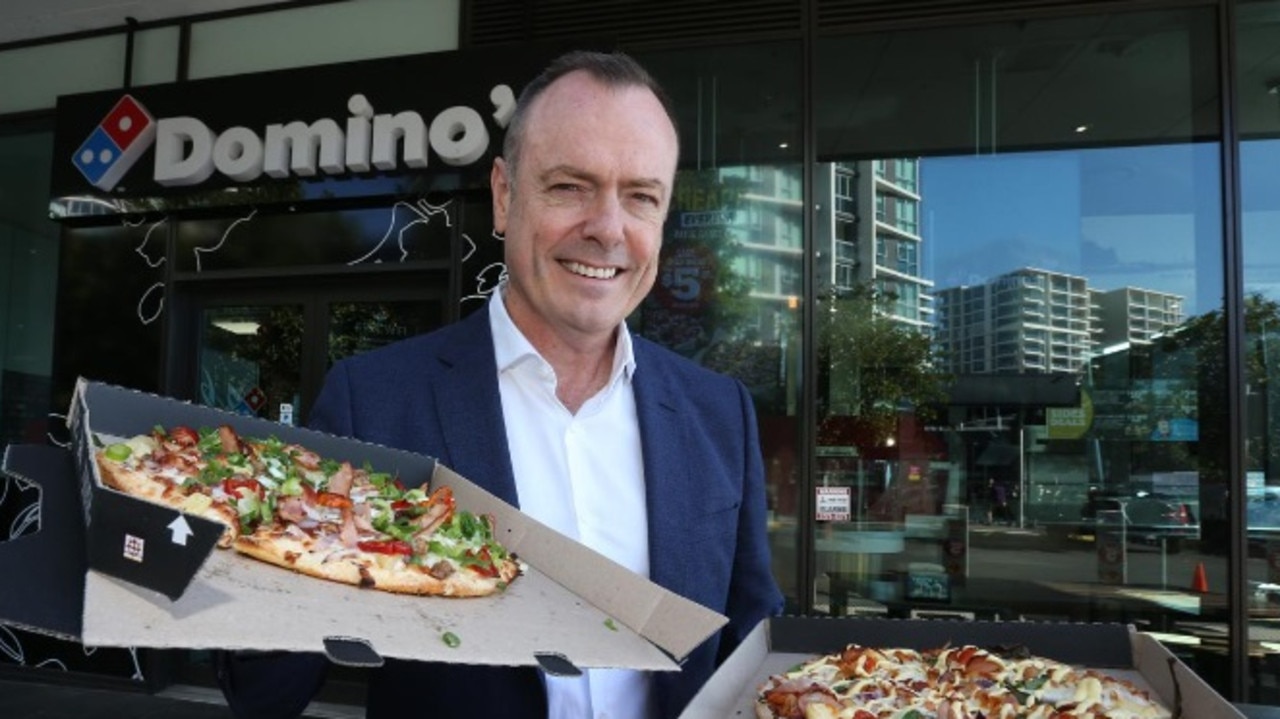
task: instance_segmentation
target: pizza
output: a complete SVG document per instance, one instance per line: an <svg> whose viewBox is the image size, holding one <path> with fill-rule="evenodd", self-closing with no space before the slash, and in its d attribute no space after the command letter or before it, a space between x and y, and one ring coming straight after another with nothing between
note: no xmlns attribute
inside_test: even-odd
<svg viewBox="0 0 1280 719"><path fill-rule="evenodd" d="M874 648L851 644L839 652L806 660L785 673L772 676L757 690L756 711L759 719L1168 719L1172 715L1150 693L1126 679L1030 654L1023 650L989 650L971 645L920 650L904 648Z"/></svg>
<svg viewBox="0 0 1280 719"><path fill-rule="evenodd" d="M322 457L304 447L277 439L240 437L228 424L216 428L164 427L111 444L99 444L95 459L104 484L127 494L221 523L226 528L217 546L311 576L388 592L457 597L489 596L502 590L521 573L521 564L496 540L494 518L456 508L451 488L408 488L389 474Z"/></svg>

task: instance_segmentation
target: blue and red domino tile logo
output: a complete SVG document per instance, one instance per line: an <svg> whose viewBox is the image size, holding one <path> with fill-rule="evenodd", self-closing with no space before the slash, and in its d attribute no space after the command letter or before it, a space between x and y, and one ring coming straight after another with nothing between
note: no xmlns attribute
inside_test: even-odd
<svg viewBox="0 0 1280 719"><path fill-rule="evenodd" d="M111 191L153 142L156 134L156 121L143 105L130 95L124 95L73 155L72 162L92 185L104 191Z"/></svg>

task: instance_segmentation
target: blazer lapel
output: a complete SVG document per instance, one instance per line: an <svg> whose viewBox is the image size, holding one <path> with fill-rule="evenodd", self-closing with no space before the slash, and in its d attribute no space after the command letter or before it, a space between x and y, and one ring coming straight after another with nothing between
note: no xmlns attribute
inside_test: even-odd
<svg viewBox="0 0 1280 719"><path fill-rule="evenodd" d="M664 369L661 355L643 340L637 338L634 344L637 362L634 377L634 388L641 438L645 476L649 535L650 579L656 583L679 594L686 594L684 587L696 580L685 571L683 538L693 516L691 509L697 503L688 493L694 485L689 476L684 413L680 412L681 396Z"/></svg>
<svg viewBox="0 0 1280 719"><path fill-rule="evenodd" d="M438 420L448 453L442 460L454 470L513 506L519 506L502 412L496 365L487 309L480 309L453 325L453 336L449 337L438 354L442 371L434 373Z"/></svg>

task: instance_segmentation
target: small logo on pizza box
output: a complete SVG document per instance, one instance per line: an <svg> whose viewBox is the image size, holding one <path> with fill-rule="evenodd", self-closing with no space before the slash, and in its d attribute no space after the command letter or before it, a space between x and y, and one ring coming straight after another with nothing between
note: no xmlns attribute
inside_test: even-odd
<svg viewBox="0 0 1280 719"><path fill-rule="evenodd" d="M128 534L126 534L124 542L123 553L124 557L129 560L141 563L144 557L145 541L143 538Z"/></svg>
<svg viewBox="0 0 1280 719"><path fill-rule="evenodd" d="M144 106L131 95L124 95L72 156L72 162L92 185L104 191L111 191L155 140L157 122Z"/></svg>

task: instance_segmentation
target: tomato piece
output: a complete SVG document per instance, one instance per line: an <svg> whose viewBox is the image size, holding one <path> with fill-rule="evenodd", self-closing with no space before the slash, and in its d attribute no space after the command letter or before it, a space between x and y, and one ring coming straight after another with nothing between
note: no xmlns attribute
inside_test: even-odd
<svg viewBox="0 0 1280 719"><path fill-rule="evenodd" d="M191 428L186 426L175 426L170 429L168 433L170 439L182 446L196 446L199 442L199 434Z"/></svg>
<svg viewBox="0 0 1280 719"><path fill-rule="evenodd" d="M390 508L394 511L402 511L410 509L416 506L406 500L395 500L390 504Z"/></svg>
<svg viewBox="0 0 1280 719"><path fill-rule="evenodd" d="M316 503L322 506L344 509L352 507L352 503L349 497L326 491L319 491L316 497Z"/></svg>
<svg viewBox="0 0 1280 719"><path fill-rule="evenodd" d="M357 546L361 551L384 554L410 556L413 552L412 547L409 543L402 540L392 539L378 540L358 541Z"/></svg>
<svg viewBox="0 0 1280 719"><path fill-rule="evenodd" d="M498 569L494 563L487 546L483 546L478 552L468 550L467 555L472 558L480 561L480 564L469 564L468 567L472 570L486 577L498 577Z"/></svg>
<svg viewBox="0 0 1280 719"><path fill-rule="evenodd" d="M259 482L250 478L236 477L232 477L227 479L223 480L222 487L224 492L234 497L238 497L245 496L239 490L244 489L248 489L255 494L261 499L264 495L264 490Z"/></svg>

